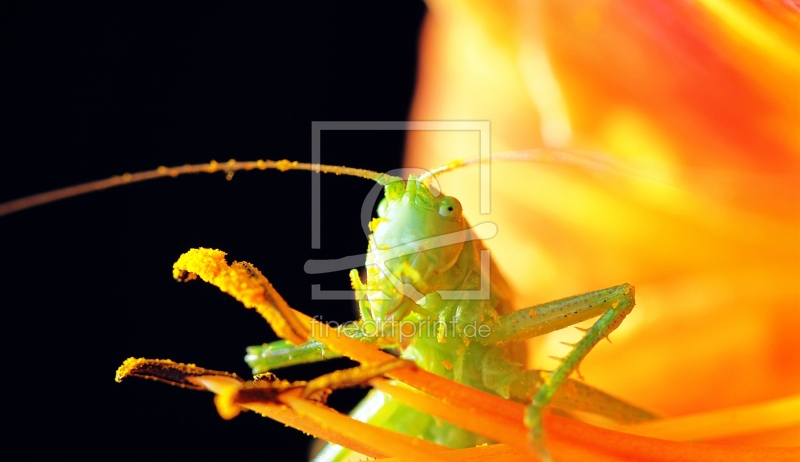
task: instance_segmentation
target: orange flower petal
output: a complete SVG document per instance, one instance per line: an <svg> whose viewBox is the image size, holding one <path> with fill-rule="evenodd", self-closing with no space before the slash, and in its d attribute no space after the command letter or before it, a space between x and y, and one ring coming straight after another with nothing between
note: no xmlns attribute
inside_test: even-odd
<svg viewBox="0 0 800 462"><path fill-rule="evenodd" d="M626 282L637 286L637 307L607 344L599 345L580 368L589 383L640 405L677 415L744 405L800 393L800 306L800 135L800 93L793 88L800 79L800 33L796 12L787 6L730 1L624 3L592 0L573 3L546 1L534 4L433 1L423 34L420 81L411 118L415 120L490 120L492 151L536 148L546 143L605 152L646 171L655 182L559 166L493 165L492 215L478 215L477 169L442 176L443 191L459 198L472 222L492 221L498 225L498 236L487 243L501 270L516 289L518 307ZM429 167L478 154L478 133L413 131L407 143L407 165ZM572 342L580 333L567 329L549 339L537 339L532 346L539 367L552 367L546 356L560 356L558 341Z"/></svg>

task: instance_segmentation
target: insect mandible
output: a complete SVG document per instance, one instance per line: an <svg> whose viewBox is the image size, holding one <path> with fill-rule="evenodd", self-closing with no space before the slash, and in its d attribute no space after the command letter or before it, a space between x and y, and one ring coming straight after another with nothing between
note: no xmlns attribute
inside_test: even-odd
<svg viewBox="0 0 800 462"><path fill-rule="evenodd" d="M358 169L293 163L288 161L216 164L180 167L113 178L98 186L108 187L161 176L204 171L254 169L303 169L367 177L384 185L385 197L378 208L378 218L371 223L372 234L367 255L367 279L363 282L355 271L350 273L361 313L361 321L341 327L339 333L400 351L400 357L413 361L418 367L454 381L528 405L526 419L533 449L546 457L542 436L541 412L547 405L598 413L619 421L629 422L653 419L654 415L568 377L592 347L617 327L634 305L634 287L626 284L512 312L506 283L484 254L485 249L478 235L462 215L458 200L438 192L430 183L436 174L479 162L475 159L449 164L422 176L403 179ZM410 433L449 447L469 447L487 441L485 437L447 423L441 423L424 412L390 400L380 391L374 391L352 412L355 418L403 433ZM322 360L337 356L296 328L291 314L279 309L275 318L289 327L275 329L288 340L249 349L248 362L256 374L288 365ZM600 317L554 371L525 370L517 342L595 317ZM190 378L193 373L176 366L136 361L127 364L121 375L138 375L187 386L186 378L175 379L176 370ZM546 160L597 166L597 158L566 152L532 152L495 156L495 161L517 161ZM99 188L96 184L9 203L0 208L0 214ZM323 388L335 388L365 381L386 371L365 366L344 377L330 377ZM348 454L338 446L329 446L318 456L318 460L340 460ZM175 272L182 279L195 272L189 263L178 261ZM240 273L260 277L258 271L246 264ZM187 258L215 258L218 254L198 252Z"/></svg>

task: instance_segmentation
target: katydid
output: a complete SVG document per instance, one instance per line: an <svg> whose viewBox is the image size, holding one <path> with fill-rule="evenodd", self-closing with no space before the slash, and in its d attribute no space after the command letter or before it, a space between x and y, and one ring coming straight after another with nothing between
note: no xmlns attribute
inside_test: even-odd
<svg viewBox="0 0 800 462"><path fill-rule="evenodd" d="M512 311L509 288L481 240L480 226L469 227L457 199L442 194L433 182L437 174L480 162L479 158L455 162L419 176L411 175L407 180L366 170L284 161L235 162L178 167L134 174L56 191L0 205L0 215L81 193L147 179L189 173L258 169L301 170L360 176L382 184L385 196L378 207L378 217L371 222L365 282L354 269L349 274L361 315L360 321L341 326L340 334L393 350L421 368L454 381L527 405L526 421L533 450L547 459L541 416L546 406L597 413L621 422L639 422L656 416L569 377L593 347L616 328L635 305L633 285L623 284L519 310ZM459 449L489 442L485 437L439 421L423 411L393 401L381 391L374 390L350 413L354 419ZM256 375L287 366L324 360L338 355L304 335L283 334L288 339L249 348L246 360ZM600 316L553 371L527 370L521 341ZM613 168L603 157L568 151L543 150L494 155L492 161L536 161L568 163L594 168ZM318 461L343 461L351 452L340 446L329 445L316 457ZM333 389L367 379L377 374L368 368L343 380L335 378L324 383ZM156 371L138 375L170 381Z"/></svg>

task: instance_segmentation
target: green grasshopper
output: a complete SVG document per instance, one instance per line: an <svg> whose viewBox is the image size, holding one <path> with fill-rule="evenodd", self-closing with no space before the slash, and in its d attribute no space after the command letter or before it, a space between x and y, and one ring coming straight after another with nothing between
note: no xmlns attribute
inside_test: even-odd
<svg viewBox="0 0 800 462"><path fill-rule="evenodd" d="M383 185L384 197L377 209L378 217L372 221L366 260L366 281L362 281L356 269L349 273L362 319L340 327L337 333L396 351L398 355L423 369L456 382L527 405L526 418L532 449L547 460L548 456L543 442L542 411L549 405L567 412L574 410L596 413L620 422L630 423L652 419L656 416L576 380L570 378L589 351L619 325L634 306L634 287L628 283L515 311L511 307L509 287L490 258L481 239L485 223L470 228L458 199L441 194L433 182L438 174L480 162L479 158L455 163L406 179L359 169L284 161L232 162L224 165L208 164L145 172L98 182L102 188L163 176L222 170L229 172L245 169L307 170L364 177ZM471 447L488 441L485 437L437 420L424 412L390 399L381 391L374 390L350 413L354 419L456 448ZM246 360L255 375L292 365L316 362L340 356L316 340L300 337L248 348ZM526 370L522 341L600 316L553 371ZM493 161L552 161L599 167L597 158L583 158L576 153L535 151L494 156ZM0 215L99 188L84 185L0 205ZM341 461L353 455L350 450L329 444L316 456L316 461ZM368 368L347 377L348 384L366 381L376 374ZM156 370L138 375L175 382ZM343 384L327 383L333 389Z"/></svg>
<svg viewBox="0 0 800 462"><path fill-rule="evenodd" d="M433 176L458 167L450 165L418 177L410 176L407 181L382 178L385 196L378 207L378 218L373 221L366 262L368 279L363 284L355 269L349 274L357 296L362 322L350 327L348 335L363 338L369 335L358 327L410 322L416 329L412 336L389 346L397 348L401 357L411 360L424 369L455 381L529 405L526 418L534 447L543 454L541 411L552 402L562 408L594 412L622 422L633 422L653 419L654 415L569 378L592 347L616 328L634 306L634 288L628 283L516 311L511 310L508 285L493 264L480 258L485 248L462 215L462 207L456 198L440 194L428 182ZM390 400L379 391L373 390L351 413L354 418L405 433L414 434L450 447L469 447L483 442L481 437L448 424L437 424L432 417L421 411ZM597 316L601 316L554 371L526 370L517 343ZM249 347L246 360L256 374L295 364L316 361L332 357L318 341L296 347L283 340L268 345ZM343 460L346 456L339 446L328 445L317 457L318 461ZM479 297L482 281L489 283L486 297ZM525 156L502 156L500 160L525 160ZM456 165L469 165L473 160Z"/></svg>

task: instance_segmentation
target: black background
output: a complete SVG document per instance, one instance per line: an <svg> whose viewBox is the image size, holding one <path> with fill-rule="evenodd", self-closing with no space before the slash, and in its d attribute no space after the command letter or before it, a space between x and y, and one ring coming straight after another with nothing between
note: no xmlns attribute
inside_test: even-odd
<svg viewBox="0 0 800 462"><path fill-rule="evenodd" d="M349 288L346 271L317 277L304 274L303 265L309 258L334 258L365 252L366 242L357 218L370 181L330 175L322 179L322 250L311 250L310 173L242 172L228 182L222 173L157 180L77 197L0 218L3 397L4 443L29 456L148 457L188 460L192 457L255 457L306 460L310 437L248 412L229 422L218 417L211 395L131 378L121 385L113 381L115 369L129 356L171 359L250 376L242 359L245 346L275 340L273 332L257 314L203 282L180 284L171 279L171 266L181 253L193 247L215 247L258 266L293 307L340 322L356 317L352 301L311 301L311 284L342 290ZM207 2L107 2L37 6L4 14L0 95L3 121L0 139L0 202L60 187L165 165L257 158L310 160L312 120L407 120L414 83L418 34L425 8L421 2L355 2L272 2L257 6L223 6ZM400 166L404 132L325 132L322 139L322 162L385 171ZM342 360L316 368L294 368L280 375L290 379L308 378L349 364ZM354 390L334 393L331 405L347 411L364 391Z"/></svg>

